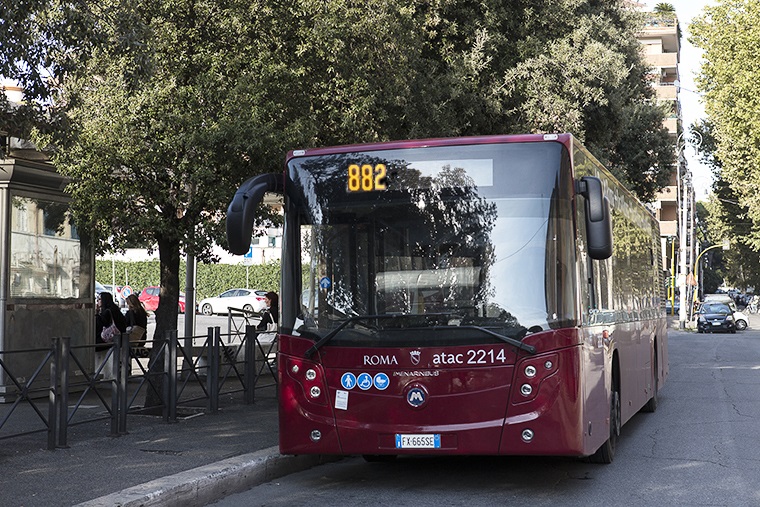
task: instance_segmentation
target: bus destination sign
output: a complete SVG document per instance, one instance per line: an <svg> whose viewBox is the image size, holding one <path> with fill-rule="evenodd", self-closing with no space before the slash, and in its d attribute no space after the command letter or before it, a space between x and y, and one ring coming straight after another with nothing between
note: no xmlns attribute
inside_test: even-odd
<svg viewBox="0 0 760 507"><path fill-rule="evenodd" d="M381 191L386 190L386 165L377 163L379 164L352 164L348 165L347 174L347 186L349 193Z"/></svg>

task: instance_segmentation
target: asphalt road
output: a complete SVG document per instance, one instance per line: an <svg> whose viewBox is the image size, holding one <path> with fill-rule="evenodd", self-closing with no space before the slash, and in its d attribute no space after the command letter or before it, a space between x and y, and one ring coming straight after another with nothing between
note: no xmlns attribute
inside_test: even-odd
<svg viewBox="0 0 760 507"><path fill-rule="evenodd" d="M672 330L669 336L670 376L661 391L659 408L652 414L639 413L624 427L614 462L610 465L596 465L573 459L502 457L404 458L391 463L367 463L358 456L288 476L223 499L214 504L221 507L282 506L333 504L362 507L396 505L434 506L457 505L604 506L610 505L643 506L760 506L760 330L759 321L749 329L735 334L702 334Z"/></svg>
<svg viewBox="0 0 760 507"><path fill-rule="evenodd" d="M229 333L229 328L234 329L238 326L243 326L236 328L244 330L245 323L245 319L238 315L233 315L230 319L230 315L222 315L206 316L202 314L191 315L187 314L180 314L177 323L178 333L180 337L184 337L185 319L194 317L195 322L193 336L207 336L208 328L219 327L222 334ZM148 323L147 336L152 338L155 328L155 316L150 312ZM258 324L259 320L257 317L249 321L254 324Z"/></svg>

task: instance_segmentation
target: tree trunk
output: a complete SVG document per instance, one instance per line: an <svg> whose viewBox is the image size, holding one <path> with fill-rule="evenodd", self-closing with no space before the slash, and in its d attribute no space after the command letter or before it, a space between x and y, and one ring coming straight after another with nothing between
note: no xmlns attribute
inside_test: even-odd
<svg viewBox="0 0 760 507"><path fill-rule="evenodd" d="M149 371L153 388L147 386L144 408L157 407L163 405L162 395L165 369L164 368L164 350L163 346L167 331L177 329L180 285L179 284L180 258L180 249L179 242L173 239L159 238L158 245L160 264L160 292L159 305L155 312L156 323L153 346L150 358L151 366ZM186 311L193 311L193 309L186 309Z"/></svg>

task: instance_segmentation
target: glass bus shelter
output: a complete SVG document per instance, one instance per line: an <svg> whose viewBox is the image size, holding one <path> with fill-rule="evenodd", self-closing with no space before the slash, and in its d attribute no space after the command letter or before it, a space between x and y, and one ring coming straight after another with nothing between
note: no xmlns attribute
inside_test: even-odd
<svg viewBox="0 0 760 507"><path fill-rule="evenodd" d="M43 160L29 160L0 156L0 309L0 355L8 372L0 368L0 401L5 401L5 395L18 390L10 375L22 386L28 383L44 358L45 353L7 353L11 351L35 349L50 349L53 337L70 337L72 347L94 342L94 254L89 242L81 237L70 217L69 198L64 191L67 180L55 171L54 167ZM31 388L49 385L49 370L49 366L41 371ZM93 350L82 349L76 353L84 365L93 365ZM70 375L78 376L83 374L76 368Z"/></svg>

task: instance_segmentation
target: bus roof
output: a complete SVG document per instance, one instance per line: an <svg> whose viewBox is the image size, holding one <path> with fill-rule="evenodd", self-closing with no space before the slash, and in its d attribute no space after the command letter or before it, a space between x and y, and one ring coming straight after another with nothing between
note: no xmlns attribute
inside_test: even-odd
<svg viewBox="0 0 760 507"><path fill-rule="evenodd" d="M502 135L438 138L382 142L303 149L289 151L286 158L286 163L294 157L327 155L344 153L399 149L448 146L507 143L556 141L563 144L570 149L573 142L572 134L562 133L564 134L536 134Z"/></svg>

